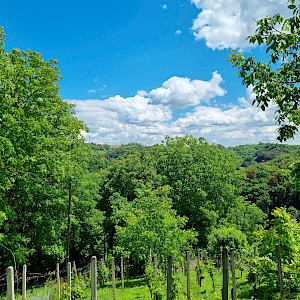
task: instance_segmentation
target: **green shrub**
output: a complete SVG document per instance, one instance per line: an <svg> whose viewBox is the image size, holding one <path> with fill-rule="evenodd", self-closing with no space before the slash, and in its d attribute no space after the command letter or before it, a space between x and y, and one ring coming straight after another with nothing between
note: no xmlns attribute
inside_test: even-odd
<svg viewBox="0 0 300 300"><path fill-rule="evenodd" d="M227 247L228 249L232 248L238 251L238 252L242 252L248 245L246 235L239 230L233 227L229 227L221 226L223 227L213 229L211 233L208 238L208 249L211 255L214 256L218 256L220 252L219 252L222 247Z"/></svg>

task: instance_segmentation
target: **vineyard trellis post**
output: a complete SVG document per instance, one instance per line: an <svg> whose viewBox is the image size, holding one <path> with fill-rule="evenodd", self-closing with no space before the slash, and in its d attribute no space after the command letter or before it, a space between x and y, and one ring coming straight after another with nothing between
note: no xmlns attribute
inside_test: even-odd
<svg viewBox="0 0 300 300"><path fill-rule="evenodd" d="M188 250L186 253L186 269L187 285L187 298L190 299L190 253Z"/></svg>
<svg viewBox="0 0 300 300"><path fill-rule="evenodd" d="M93 300L97 300L97 260L96 256L93 256L91 259L91 299Z"/></svg>
<svg viewBox="0 0 300 300"><path fill-rule="evenodd" d="M174 298L174 296L172 288L173 282L173 273L172 275L173 271L173 256L171 255L168 256L167 274L167 300L173 300Z"/></svg>
<svg viewBox="0 0 300 300"><path fill-rule="evenodd" d="M71 300L72 299L71 294L72 294L71 279L71 262L68 262L67 267L67 274L68 290L68 300Z"/></svg>
<svg viewBox="0 0 300 300"><path fill-rule="evenodd" d="M225 247L223 247L222 257L223 261L223 281L222 296L222 300L228 300L228 291L229 273L229 266L228 253L228 249Z"/></svg>
<svg viewBox="0 0 300 300"><path fill-rule="evenodd" d="M25 264L23 265L22 278L22 300L26 300L26 281L27 265Z"/></svg>
<svg viewBox="0 0 300 300"><path fill-rule="evenodd" d="M122 255L121 257L121 275L122 289L124 292L124 260Z"/></svg>
<svg viewBox="0 0 300 300"><path fill-rule="evenodd" d="M77 275L77 270L75 261L73 261L73 263L72 272L73 272L76 277Z"/></svg>
<svg viewBox="0 0 300 300"><path fill-rule="evenodd" d="M57 263L56 266L56 272L57 284L57 288L58 292L57 290L57 296L59 300L61 295L60 280L60 274L59 267L59 263Z"/></svg>
<svg viewBox="0 0 300 300"><path fill-rule="evenodd" d="M15 300L14 285L14 270L12 266L11 266L7 268L7 294L8 300Z"/></svg>
<svg viewBox="0 0 300 300"><path fill-rule="evenodd" d="M115 272L115 261L113 256L112 259L111 263L112 273L112 280L113 296L113 300L116 300L116 287Z"/></svg>
<svg viewBox="0 0 300 300"><path fill-rule="evenodd" d="M231 248L231 264L232 280L232 286L233 284L232 293L232 300L237 300L237 289L235 273L235 263L234 254L234 250L235 249Z"/></svg>
<svg viewBox="0 0 300 300"><path fill-rule="evenodd" d="M71 224L71 219L72 201L72 180L70 181L69 192L69 199L68 216L67 234L67 255L66 260L68 265L69 260L70 248L70 242Z"/></svg>

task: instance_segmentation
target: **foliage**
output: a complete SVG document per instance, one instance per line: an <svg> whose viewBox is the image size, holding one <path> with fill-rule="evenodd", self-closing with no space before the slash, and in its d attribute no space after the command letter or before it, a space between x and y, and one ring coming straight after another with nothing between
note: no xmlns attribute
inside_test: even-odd
<svg viewBox="0 0 300 300"><path fill-rule="evenodd" d="M278 277L276 244L281 245L281 254L284 282L285 290L289 293L295 293L300 292L300 240L299 233L300 227L298 223L287 213L285 208L277 208L271 213L274 217L270 228L261 230L257 232L258 257L254 257L251 262L252 268L252 273L254 272L260 276L262 285L267 289L274 291L278 290Z"/></svg>
<svg viewBox="0 0 300 300"><path fill-rule="evenodd" d="M298 191L300 191L300 161L297 161L295 162L289 166L289 167L286 171L286 175L294 188Z"/></svg>
<svg viewBox="0 0 300 300"><path fill-rule="evenodd" d="M195 269L197 272L201 277L204 276L204 271L205 265L203 261L201 259L196 266Z"/></svg>
<svg viewBox="0 0 300 300"><path fill-rule="evenodd" d="M208 235L215 226L218 220L228 217L228 211L239 201L238 194L238 188L241 184L242 178L236 169L237 165L237 161L232 154L227 152L224 148L216 145L207 143L204 138L195 138L191 136L187 136L183 138L179 137L174 138L166 137L164 144L154 146L149 151L153 155L156 166L157 173L161 175L164 184L171 186L170 197L172 200L173 206L179 214L188 217L187 227L195 229L199 235L199 244L206 245Z"/></svg>
<svg viewBox="0 0 300 300"><path fill-rule="evenodd" d="M243 83L248 87L252 86L256 97L253 103L260 107L263 111L274 102L277 106L277 112L276 121L280 125L278 139L284 141L290 138L294 137L300 123L299 112L299 98L300 92L299 81L300 75L299 71L300 67L299 58L300 24L299 20L300 16L300 7L297 0L288 0L288 7L293 13L292 17L285 19L279 13L273 16L269 16L257 21L257 29L255 35L248 37L250 43L261 45L267 44L266 53L269 54L268 62L260 61L255 61L254 57L245 58L242 53L237 53L233 51L229 60L233 65L238 68L238 74L243 79Z"/></svg>
<svg viewBox="0 0 300 300"><path fill-rule="evenodd" d="M190 249L190 244L196 241L196 234L191 230L183 230L187 218L176 216L176 211L171 208L171 202L168 197L169 191L169 187L163 187L160 189L152 190L152 186L147 186L141 186L137 191L137 198L129 202L115 194L114 204L113 208L117 226L116 225L117 241L115 251L121 253L125 253L138 261L145 263L151 250L166 259L170 253L174 253L175 259L179 257L183 251Z"/></svg>
<svg viewBox="0 0 300 300"><path fill-rule="evenodd" d="M30 50L24 51L17 49L7 52L4 48L4 32L0 26L0 118L1 122L0 131L0 210L6 215L7 219L2 228L3 237L2 243L14 253L18 265L27 261L43 269L63 261L66 255L66 242L68 211L68 201L70 181L73 181L72 234L73 242L71 246L73 259L85 257L94 251L94 238L101 234L102 213L96 210L96 202L98 186L92 182L95 178L87 169L89 162L90 153L81 134L83 130L88 130L84 124L75 117L74 106L62 100L59 95L59 87L58 82L61 78L57 61L53 59L45 62L41 54ZM12 263L12 257L10 251L3 251L1 267L6 267ZM88 186L89 191L85 190Z"/></svg>
<svg viewBox="0 0 300 300"><path fill-rule="evenodd" d="M207 270L212 281L213 290L215 293L215 267L213 261L209 259L207 262Z"/></svg>
<svg viewBox="0 0 300 300"><path fill-rule="evenodd" d="M158 300L162 300L166 292L165 291L165 287L166 279L162 272L158 267L157 271L157 275L155 279L154 271L154 267L152 263L148 262L145 269L145 278L147 282L153 298Z"/></svg>
<svg viewBox="0 0 300 300"><path fill-rule="evenodd" d="M205 277L205 265L203 261L201 259L195 267L195 270L197 274L197 278L200 286L202 285L202 281Z"/></svg>
<svg viewBox="0 0 300 300"><path fill-rule="evenodd" d="M102 260L98 263L98 270L97 274L98 282L101 284L103 284L107 282L109 278L110 272L109 267L108 267L106 262Z"/></svg>
<svg viewBox="0 0 300 300"><path fill-rule="evenodd" d="M135 150L140 151L144 150L146 147L143 145L139 143L134 143L124 144L116 146L112 146L104 144L102 145L97 145L93 143L89 144L94 151L95 152L99 152L101 151L106 159L109 160L115 159L123 155L129 151Z"/></svg>
<svg viewBox="0 0 300 300"><path fill-rule="evenodd" d="M223 226L219 228L214 228L208 238L208 249L213 256L217 257L219 255L221 247L227 247L228 249L232 248L241 253L248 245L247 239L245 234L244 234L239 230L233 227L227 227Z"/></svg>
<svg viewBox="0 0 300 300"><path fill-rule="evenodd" d="M72 299L83 299L84 294L85 296L85 291L87 287L85 280L81 276L72 276L72 284L71 291ZM61 295L60 299L66 300L69 299L70 292L70 288L68 284L67 283L63 283L61 286Z"/></svg>
<svg viewBox="0 0 300 300"><path fill-rule="evenodd" d="M259 229L263 225L265 224L266 216L267 216L255 203L251 203L247 201L246 202L241 196L238 202L237 200L236 206L229 209L226 220L225 218L220 221L221 225L229 227L233 224L235 228L241 230L247 237L248 243L252 243L254 239L254 235L253 232ZM245 195L245 199L248 200L246 196Z"/></svg>
<svg viewBox="0 0 300 300"><path fill-rule="evenodd" d="M285 206L289 207L293 206L297 211L299 208L299 191L293 188L292 184L286 180L283 170L287 168L290 163L300 156L298 152L282 155L271 161L266 163L261 163L245 168L246 179L242 187L241 195L248 201L257 205L262 211L270 216L270 212L276 207Z"/></svg>
<svg viewBox="0 0 300 300"><path fill-rule="evenodd" d="M83 296L87 287L84 276L80 273L79 272L78 276L76 272L72 272L72 299L82 299Z"/></svg>
<svg viewBox="0 0 300 300"><path fill-rule="evenodd" d="M207 238L218 222L230 227L232 223L239 229L251 234L257 227L255 220L263 223L264 215L259 208L244 201L239 195L243 176L237 168L238 163L233 154L220 146L208 144L202 137L198 139L191 136L186 137L166 138L165 142L141 151L132 150L114 160L109 161L106 167L100 170L100 192L99 208L105 212L104 231L111 250L116 244L116 225L124 227L126 220L114 217L116 200L120 198L122 203L126 203L125 210L133 209L131 202L136 202L139 198L140 188L147 186L153 190L160 190L169 185L168 197L171 209L176 210L179 215L185 218L185 229L194 229L198 234L199 243L203 249L207 244ZM123 210L120 206L119 211Z"/></svg>
<svg viewBox="0 0 300 300"><path fill-rule="evenodd" d="M228 147L227 150L232 151L236 154L237 157L240 162L240 167L248 167L254 164L258 163L267 162L275 159L284 154L290 153L300 149L299 145L276 144L268 143L258 143L260 144L248 145L243 145L232 147Z"/></svg>
<svg viewBox="0 0 300 300"><path fill-rule="evenodd" d="M5 221L6 220L7 220L6 214L4 212L0 211L0 226L2 226ZM0 244L3 238L3 233L0 233Z"/></svg>

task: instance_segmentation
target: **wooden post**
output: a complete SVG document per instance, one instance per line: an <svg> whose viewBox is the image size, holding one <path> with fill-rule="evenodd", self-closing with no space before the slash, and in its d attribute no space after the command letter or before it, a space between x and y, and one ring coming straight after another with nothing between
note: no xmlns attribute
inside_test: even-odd
<svg viewBox="0 0 300 300"><path fill-rule="evenodd" d="M59 300L61 295L60 282L60 274L59 267L59 263L57 263L56 266L56 271L57 285L57 289L58 291L57 294Z"/></svg>
<svg viewBox="0 0 300 300"><path fill-rule="evenodd" d="M22 300L26 300L26 281L27 265L25 264L23 265L22 280Z"/></svg>
<svg viewBox="0 0 300 300"><path fill-rule="evenodd" d="M115 273L115 264L114 257L112 257L111 266L112 264L112 279L113 295L113 300L116 300L116 288Z"/></svg>
<svg viewBox="0 0 300 300"><path fill-rule="evenodd" d="M222 300L228 300L228 290L229 274L229 270L228 251L226 247L224 247L223 250L222 254L223 266L223 281L222 296Z"/></svg>
<svg viewBox="0 0 300 300"><path fill-rule="evenodd" d="M75 261L73 261L73 264L72 271L77 278L77 270Z"/></svg>
<svg viewBox="0 0 300 300"><path fill-rule="evenodd" d="M280 290L280 299L283 300L284 298L284 293L283 276L282 269L281 256L281 252L280 245L278 244L276 244L277 255L278 263L279 282Z"/></svg>
<svg viewBox="0 0 300 300"><path fill-rule="evenodd" d="M92 256L91 261L91 299L93 300L97 300L97 260L96 256Z"/></svg>
<svg viewBox="0 0 300 300"><path fill-rule="evenodd" d="M122 256L121 257L121 275L122 289L124 292L124 260Z"/></svg>
<svg viewBox="0 0 300 300"><path fill-rule="evenodd" d="M191 252L187 251L186 256L186 268L187 284L187 298L190 299L190 253Z"/></svg>
<svg viewBox="0 0 300 300"><path fill-rule="evenodd" d="M72 181L70 181L69 194L69 204L68 217L67 234L67 255L66 260L68 264L69 260L70 245L70 241L71 225L71 209L72 193Z"/></svg>
<svg viewBox="0 0 300 300"><path fill-rule="evenodd" d="M14 270L12 266L8 267L6 271L7 271L7 299L10 300L15 300L14 283Z"/></svg>
<svg viewBox="0 0 300 300"><path fill-rule="evenodd" d="M234 254L234 250L235 249L231 248L231 265L232 279L233 289L232 296L232 300L237 300L237 289L235 273L235 265Z"/></svg>
<svg viewBox="0 0 300 300"><path fill-rule="evenodd" d="M222 250L223 252L223 247L219 248L221 249L220 252L220 268L224 267L223 266L223 257Z"/></svg>
<svg viewBox="0 0 300 300"><path fill-rule="evenodd" d="M68 294L67 299L70 300L72 299L71 295L72 291L71 284L71 262L68 262L67 267L67 274L68 290L69 291Z"/></svg>
<svg viewBox="0 0 300 300"><path fill-rule="evenodd" d="M154 278L157 279L157 271L158 265L157 254L155 254L154 257Z"/></svg>
<svg viewBox="0 0 300 300"><path fill-rule="evenodd" d="M167 275L167 300L173 300L174 298L173 292L172 289L173 279L172 275L173 263L173 257L174 256L170 255L168 257Z"/></svg>

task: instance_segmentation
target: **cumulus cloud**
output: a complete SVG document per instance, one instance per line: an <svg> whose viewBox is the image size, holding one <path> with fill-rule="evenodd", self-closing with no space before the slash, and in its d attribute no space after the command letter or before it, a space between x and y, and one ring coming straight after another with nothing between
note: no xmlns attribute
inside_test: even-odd
<svg viewBox="0 0 300 300"><path fill-rule="evenodd" d="M184 117L174 121L174 126L181 128L182 133L191 134L198 136L205 136L209 141L221 144L226 146L242 144L248 144L262 142L276 142L277 132L278 126L275 125L274 120L274 114L277 107L272 103L265 112L259 110L256 106L252 106L252 102L255 96L249 87L247 91L247 97L242 97L238 99L239 105L231 105L231 107L227 109L221 109L220 107L202 106L198 106L191 112L187 113Z"/></svg>
<svg viewBox="0 0 300 300"><path fill-rule="evenodd" d="M256 27L256 21L268 15L272 15L279 12L285 16L289 15L290 11L287 7L287 0L254 0L250 1L246 0L220 0L216 1L206 0L191 0L201 11L193 23L192 30L194 35L197 40L204 39L208 47L214 49L223 49L227 48L238 49L249 47L249 42L244 40L250 35L254 34Z"/></svg>
<svg viewBox="0 0 300 300"><path fill-rule="evenodd" d="M216 71L210 81L192 80L186 78L172 77L164 83L161 88L152 90L149 94L145 91L138 91L134 97L125 98L118 95L102 100L67 100L76 104L76 115L87 124L91 132L87 137L91 142L109 144L123 144L133 142L139 142L146 145L151 145L161 142L166 135L173 136L184 136L190 133L196 137L204 136L209 142L221 144L225 146L263 142L276 142L277 132L277 127L274 122L275 105L270 105L264 113L255 106L252 106L252 102L255 97L251 88L247 89L245 97L238 98L238 104L224 105L218 101L213 106L208 103L210 98L226 93L218 86L222 80L220 75ZM172 113L174 109L191 105L191 109L181 110L180 118L174 117ZM297 136L294 142L299 144L300 140ZM154 94L156 97L154 102Z"/></svg>
<svg viewBox="0 0 300 300"><path fill-rule="evenodd" d="M95 121L94 125L95 125L102 121L106 122L109 116L110 122L114 122L132 124L139 124L144 125L150 122L162 122L172 120L172 113L169 108L161 105L150 105L148 99L137 95L133 97L124 98L119 95L103 100L68 100L76 105L77 109L77 114L84 119L90 118Z"/></svg>
<svg viewBox="0 0 300 300"><path fill-rule="evenodd" d="M166 10L167 8L167 4L163 4L162 7L162 9Z"/></svg>
<svg viewBox="0 0 300 300"><path fill-rule="evenodd" d="M181 30L177 30L175 33L175 36L178 36L182 34L182 31Z"/></svg>
<svg viewBox="0 0 300 300"><path fill-rule="evenodd" d="M133 97L125 98L117 95L104 100L78 100L74 99L66 101L76 104L76 114L80 120L84 120L90 129L91 133L89 137L92 141L110 144L116 144L134 142L143 140L149 143L155 143L154 139L159 135L164 136L167 134L165 123L172 119L172 113L170 109L162 105L153 105L149 104L149 99L139 95Z"/></svg>
<svg viewBox="0 0 300 300"><path fill-rule="evenodd" d="M174 76L169 79L162 84L162 87L152 90L149 94L150 103L155 104L160 104L168 106L172 108L172 109L183 108L191 106L195 106L203 102L209 103L209 100L217 96L223 96L226 92L220 85L223 81L222 76L215 71L210 81L195 80Z"/></svg>

